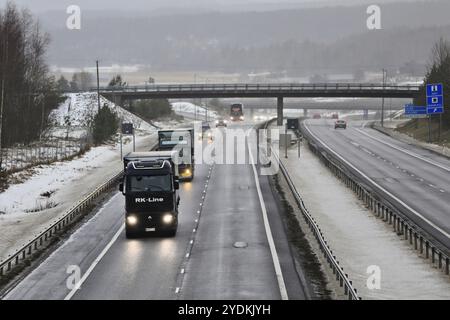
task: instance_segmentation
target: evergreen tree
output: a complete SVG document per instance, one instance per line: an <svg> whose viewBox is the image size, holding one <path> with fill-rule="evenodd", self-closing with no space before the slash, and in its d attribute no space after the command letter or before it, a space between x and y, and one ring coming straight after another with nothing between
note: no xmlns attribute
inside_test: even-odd
<svg viewBox="0 0 450 320"><path fill-rule="evenodd" d="M106 141L112 137L116 133L118 129L119 120L117 115L105 104L105 105L101 107L99 111L95 116L93 120L92 126L93 138L95 144L100 144Z"/></svg>

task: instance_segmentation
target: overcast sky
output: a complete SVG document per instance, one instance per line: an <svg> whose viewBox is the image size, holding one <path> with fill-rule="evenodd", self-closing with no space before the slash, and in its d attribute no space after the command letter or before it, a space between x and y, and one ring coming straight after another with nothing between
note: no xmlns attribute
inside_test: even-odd
<svg viewBox="0 0 450 320"><path fill-rule="evenodd" d="M404 1L417 1L415 0L319 0L129 0L125 1L121 0L13 0L20 6L29 8L34 12L41 12L57 10L64 10L70 5L75 4L86 10L146 10L144 11L168 8L188 9L195 7L199 7L217 10L225 10L245 8L248 9L254 7L256 10L258 7L269 8L275 8L283 3L283 8L288 5L297 6L351 5L368 3L372 4L375 3L379 4L384 3ZM0 0L1 7L9 0ZM434 1L432 0L422 0L425 1Z"/></svg>

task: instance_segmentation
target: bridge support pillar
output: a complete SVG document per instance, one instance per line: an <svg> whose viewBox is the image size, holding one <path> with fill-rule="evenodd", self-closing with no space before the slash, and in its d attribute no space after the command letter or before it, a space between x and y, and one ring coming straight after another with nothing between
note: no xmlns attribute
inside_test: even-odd
<svg viewBox="0 0 450 320"><path fill-rule="evenodd" d="M282 126L283 124L283 97L278 97L277 100L277 126Z"/></svg>
<svg viewBox="0 0 450 320"><path fill-rule="evenodd" d="M115 104L122 107L123 99L122 101L122 96L120 95L114 95L114 100L113 100Z"/></svg>
<svg viewBox="0 0 450 320"><path fill-rule="evenodd" d="M306 118L308 115L308 109L303 109L303 116Z"/></svg>
<svg viewBox="0 0 450 320"><path fill-rule="evenodd" d="M368 120L369 116L369 111L368 109L364 109L363 112L363 120Z"/></svg>
<svg viewBox="0 0 450 320"><path fill-rule="evenodd" d="M252 121L254 117L254 108L248 108L249 112L249 117L250 121Z"/></svg>

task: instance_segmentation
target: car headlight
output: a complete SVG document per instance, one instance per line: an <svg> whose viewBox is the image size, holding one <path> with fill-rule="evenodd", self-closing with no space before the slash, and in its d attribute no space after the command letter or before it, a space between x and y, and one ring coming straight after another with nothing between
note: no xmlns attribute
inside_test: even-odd
<svg viewBox="0 0 450 320"><path fill-rule="evenodd" d="M167 224L171 224L173 222L174 218L172 214L165 214L162 219L163 221L163 223Z"/></svg>
<svg viewBox="0 0 450 320"><path fill-rule="evenodd" d="M128 216L126 220L128 225L133 226L137 224L138 220L136 216Z"/></svg>
<svg viewBox="0 0 450 320"><path fill-rule="evenodd" d="M240 120L244 120L244 117L242 116L240 116Z"/></svg>

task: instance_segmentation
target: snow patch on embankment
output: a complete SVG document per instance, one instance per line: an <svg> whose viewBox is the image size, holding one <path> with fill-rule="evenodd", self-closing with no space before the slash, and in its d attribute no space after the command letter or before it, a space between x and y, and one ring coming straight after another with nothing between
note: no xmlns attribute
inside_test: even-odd
<svg viewBox="0 0 450 320"><path fill-rule="evenodd" d="M120 144L117 136L113 141L105 145L94 147L82 156L69 161L57 162L47 165L42 165L29 170L12 175L11 180L22 181L11 185L0 194L0 261L30 240L46 228L54 221L63 215L78 201L93 191L96 187L121 170L123 164L120 155ZM49 134L65 134L73 129L79 130L79 135L86 131L87 125L97 111L97 95L90 93L68 94L66 101L50 114L50 118L55 127L49 130ZM132 122L136 128L136 151L148 151L157 139L156 134L157 128L102 97L101 104L105 103L112 109L126 122ZM123 140L123 154L132 151L132 138L127 136ZM169 127L179 122L174 121L164 121L159 124ZM69 122L71 127L66 127Z"/></svg>

